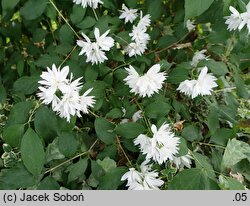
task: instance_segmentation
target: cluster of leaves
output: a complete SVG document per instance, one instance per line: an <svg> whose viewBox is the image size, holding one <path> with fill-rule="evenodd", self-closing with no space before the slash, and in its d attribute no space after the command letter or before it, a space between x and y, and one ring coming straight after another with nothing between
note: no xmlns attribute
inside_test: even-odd
<svg viewBox="0 0 250 206"><path fill-rule="evenodd" d="M249 71L250 63L249 54L250 50L248 33L244 30L233 33L227 31L224 16L229 14L228 8L231 4L240 9L249 1L215 0L153 0L103 0L104 4L95 10L97 19L91 8L83 8L69 0L2 0L0 8L0 139L0 189L117 189L125 189L125 183L120 180L131 164L135 165L141 162L143 157L133 143L133 139L142 133L148 132L150 123L160 126L165 121L175 126L177 136L181 137L181 143L179 157L190 152L193 158L192 168L177 171L172 164L155 165L165 183L163 189L243 189L250 186L250 161L249 96L250 80ZM75 77L83 77L84 83L83 90L93 87L96 103L92 113L81 118L72 118L70 124L59 117L48 107L41 104L36 95L41 71L54 63L58 65L69 65ZM126 24L118 18L122 3L132 8L137 8L151 15L152 23L149 33L151 37L149 48L145 55L129 58L120 49L129 39L128 33L133 25ZM175 91L179 83L197 74L189 63L195 51L206 48L211 60L199 62L199 66L206 65L217 78L219 86L212 96L198 97L193 100ZM127 75L123 68L131 63L142 72L156 63L161 63L161 70L166 72L168 77L162 91L150 98L139 98L130 93L123 80ZM102 33L109 29L117 43L108 54L109 60L102 64L93 66L85 61L85 57L79 56L80 49L76 45L76 41L82 32L93 36L93 27L98 27ZM185 28L185 22L189 19L195 19L196 29L190 32ZM132 115L139 110L143 110L143 118L135 122L131 121ZM236 174L244 179L240 182L235 178ZM127 123L119 124L124 119L129 119Z"/></svg>

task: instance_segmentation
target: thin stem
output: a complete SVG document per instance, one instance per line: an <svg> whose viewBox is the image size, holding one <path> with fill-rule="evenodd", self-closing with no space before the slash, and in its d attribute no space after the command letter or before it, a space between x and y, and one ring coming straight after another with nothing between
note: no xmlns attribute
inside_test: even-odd
<svg viewBox="0 0 250 206"><path fill-rule="evenodd" d="M70 52L63 61L60 65L59 67L61 67L69 58L74 51L77 47L79 45L76 44Z"/></svg>
<svg viewBox="0 0 250 206"><path fill-rule="evenodd" d="M92 10L94 14L96 21L100 20L98 18L98 17L94 8L92 8Z"/></svg>
<svg viewBox="0 0 250 206"><path fill-rule="evenodd" d="M171 48L182 41L187 37L189 33L186 34L180 39L167 47L157 51L157 49L155 50L153 50L146 54L147 55L154 53L157 54L162 52Z"/></svg>
<svg viewBox="0 0 250 206"><path fill-rule="evenodd" d="M87 154L90 153L93 148L98 141L98 138L91 146L88 151L81 153L61 163L50 169L46 171L45 171L44 175L45 174L49 173L65 164L72 161L73 160L77 158Z"/></svg>
<svg viewBox="0 0 250 206"><path fill-rule="evenodd" d="M226 88L218 90L213 91L216 93L221 92L225 92L223 91L227 92L231 92L229 91L236 89L236 87L229 87L231 88Z"/></svg>
<svg viewBox="0 0 250 206"><path fill-rule="evenodd" d="M223 146L213 144L200 142L194 142L194 143L202 145L206 145L212 147L217 147L225 150L225 147Z"/></svg>
<svg viewBox="0 0 250 206"><path fill-rule="evenodd" d="M112 34L113 36L121 40L127 44L128 46L129 44L126 40L119 36L113 33Z"/></svg>
<svg viewBox="0 0 250 206"><path fill-rule="evenodd" d="M77 33L65 18L56 6L52 0L49 0L49 1L59 14L61 17L70 28L77 37L79 39L81 39L79 35Z"/></svg>
<svg viewBox="0 0 250 206"><path fill-rule="evenodd" d="M125 66L131 65L130 64L134 61L130 61L132 62L125 63L116 67L113 69L112 68L112 73L113 73L117 70Z"/></svg>
<svg viewBox="0 0 250 206"><path fill-rule="evenodd" d="M95 117L98 118L101 117L90 110L87 111Z"/></svg>
<svg viewBox="0 0 250 206"><path fill-rule="evenodd" d="M117 143L123 154L131 167L133 167L133 166L125 151L122 146L119 138L117 137L116 136Z"/></svg>

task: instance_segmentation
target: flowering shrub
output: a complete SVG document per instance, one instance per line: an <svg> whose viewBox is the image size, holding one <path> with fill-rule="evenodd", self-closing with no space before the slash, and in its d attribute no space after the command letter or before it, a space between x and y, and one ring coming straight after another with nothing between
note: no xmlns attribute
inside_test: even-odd
<svg viewBox="0 0 250 206"><path fill-rule="evenodd" d="M187 0L183 1L155 0L18 0L2 0L0 10L0 113L0 155L0 189L123 189L140 190L163 189L242 189L250 187L250 110L249 91L250 87L249 58L250 4L248 0Z"/></svg>

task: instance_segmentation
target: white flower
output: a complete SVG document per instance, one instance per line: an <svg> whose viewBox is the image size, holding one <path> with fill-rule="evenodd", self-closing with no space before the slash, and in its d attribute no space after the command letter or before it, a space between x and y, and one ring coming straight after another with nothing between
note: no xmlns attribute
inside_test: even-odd
<svg viewBox="0 0 250 206"><path fill-rule="evenodd" d="M199 76L197 80L185 80L185 81L180 83L179 87L176 89L179 90L181 92L186 94L187 95L192 97L192 99L200 95L204 96L205 95L211 95L211 93L212 89L218 86L216 82L217 78L212 75L213 74L208 74L208 69L205 65L205 67L199 68L201 70Z"/></svg>
<svg viewBox="0 0 250 206"><path fill-rule="evenodd" d="M195 30L196 25L195 27L194 20L192 20L192 21L188 19L186 23L186 27L190 33L194 28Z"/></svg>
<svg viewBox="0 0 250 206"><path fill-rule="evenodd" d="M133 42L131 43L126 47L125 48L124 50L127 55L128 53L129 57L130 57L138 55L142 55L145 51L147 48L146 44L142 42L138 42L138 43Z"/></svg>
<svg viewBox="0 0 250 206"><path fill-rule="evenodd" d="M137 26L142 29L145 30L143 29L147 29L147 27L149 27L151 23L150 15L148 14L144 16L143 15L142 10L140 13L140 20Z"/></svg>
<svg viewBox="0 0 250 206"><path fill-rule="evenodd" d="M68 83L67 74L68 76L69 71L69 67L67 66L63 67L61 71L59 66L57 69L54 63L51 70L48 66L47 68L47 72L42 72L42 74L40 76L43 80L38 81L39 84L43 86L39 86L39 90L42 91L38 93L38 95L41 99L43 103L48 104L50 104L52 101L52 105L56 105L58 102L59 98L55 95L56 91L63 89L64 85Z"/></svg>
<svg viewBox="0 0 250 206"><path fill-rule="evenodd" d="M148 160L152 158L156 163L157 161L160 165L168 160L173 160L174 154L175 156L178 152L179 148L178 149L179 141L180 141L178 137L175 137L174 133L172 133L172 132L169 125L165 123L157 130L156 125L152 125L151 128L153 135L153 137L151 138L143 134L139 135L134 141L134 145L139 145L142 153L146 155L146 159Z"/></svg>
<svg viewBox="0 0 250 206"><path fill-rule="evenodd" d="M142 118L142 111L140 110L136 112L135 112L132 117L132 121L135 122Z"/></svg>
<svg viewBox="0 0 250 206"><path fill-rule="evenodd" d="M133 26L133 28L132 32L128 35L132 37L132 40L136 42L137 43L142 43L147 44L150 39L150 37L146 32L146 28L142 29L141 27L137 26Z"/></svg>
<svg viewBox="0 0 250 206"><path fill-rule="evenodd" d="M205 49L204 49L200 51L196 51L194 55L190 64L194 67L196 67L198 63L202 60L208 60L208 56L205 55L205 54L207 50Z"/></svg>
<svg viewBox="0 0 250 206"><path fill-rule="evenodd" d="M186 80L182 82L181 82L178 88L176 89L188 96L197 96L196 94L192 94L195 92L193 90L194 86L197 82L197 80Z"/></svg>
<svg viewBox="0 0 250 206"><path fill-rule="evenodd" d="M250 2L249 2L246 7L247 11L241 14L242 19L242 23L239 25L238 29L241 30L245 25L246 24L248 29L248 33L250 33Z"/></svg>
<svg viewBox="0 0 250 206"><path fill-rule="evenodd" d="M94 89L92 88L88 89L81 97L80 95L80 102L81 108L80 110L84 113L88 113L88 108L90 107L94 107L95 102L94 97L95 96L86 96Z"/></svg>
<svg viewBox="0 0 250 206"><path fill-rule="evenodd" d="M244 27L245 23L245 20L244 22L242 16L234 7L230 6L229 9L232 13L230 16L224 17L227 19L225 23L228 24L228 28L226 28L230 31L235 30L238 28L240 30ZM246 15L242 15L245 16L246 18Z"/></svg>
<svg viewBox="0 0 250 206"><path fill-rule="evenodd" d="M190 154L186 154L186 155L179 157L173 157L173 161L172 162L176 165L174 166L178 169L180 169L184 168L185 165L188 168L190 168L192 163L192 159L193 159L191 155Z"/></svg>
<svg viewBox="0 0 250 206"><path fill-rule="evenodd" d="M80 82L81 78L75 79L77 80L72 81L73 77L72 72L69 79L67 77L69 73L69 67L67 66L62 69L58 68L53 64L52 67L52 71L49 67L47 72L43 72L40 77L44 79L37 82L43 86L39 86L39 91L38 95L44 104L48 105L52 102L52 110L56 112L61 118L66 118L69 123L71 116L76 116L81 117L80 112L88 113L87 107L93 107L95 101L93 96L87 96L92 89L87 90L81 97L79 93L82 87L82 83Z"/></svg>
<svg viewBox="0 0 250 206"><path fill-rule="evenodd" d="M95 28L94 33L96 40L97 45L103 50L105 51L109 51L114 45L114 39L111 37L107 37L107 36L110 31L111 30L108 30L103 34L100 36L100 32L98 28Z"/></svg>
<svg viewBox="0 0 250 206"><path fill-rule="evenodd" d="M77 40L77 45L81 47L81 52L78 54L80 55L84 54L87 57L86 62L90 62L93 64L103 63L107 58L104 51L109 51L114 45L114 40L112 37L108 37L109 30L100 36L100 32L98 28L95 28L94 33L96 41L97 42L91 42L89 38L84 34L82 33L83 38L84 36L85 41L81 40Z"/></svg>
<svg viewBox="0 0 250 206"><path fill-rule="evenodd" d="M137 13L137 9L129 9L124 5L126 4L122 4L122 10L120 10L121 14L119 17L121 19L125 19L125 23L129 22L132 23L133 23L133 21L137 18L138 14Z"/></svg>
<svg viewBox="0 0 250 206"><path fill-rule="evenodd" d="M97 8L99 3L102 4L104 3L100 0L74 0L72 1L76 4L81 4L83 8L87 8L85 7L89 6L94 9L95 9Z"/></svg>
<svg viewBox="0 0 250 206"><path fill-rule="evenodd" d="M121 181L123 181L127 180L127 186L129 190L159 190L159 187L163 185L164 183L165 182L159 179L158 178L158 174L156 171L152 171L152 165L148 165L147 166L148 162L147 160L143 162L140 167L140 172L138 171L134 168L130 168L128 172L127 172L122 176Z"/></svg>
<svg viewBox="0 0 250 206"><path fill-rule="evenodd" d="M146 74L139 76L139 75L134 68L130 65L129 68L125 68L129 75L123 80L127 82L126 83L131 89L130 91L143 97L147 96L150 97L155 93L159 93L158 92L162 87L164 80L165 82L166 77L164 72L160 72L160 66L159 64L155 64L148 70Z"/></svg>

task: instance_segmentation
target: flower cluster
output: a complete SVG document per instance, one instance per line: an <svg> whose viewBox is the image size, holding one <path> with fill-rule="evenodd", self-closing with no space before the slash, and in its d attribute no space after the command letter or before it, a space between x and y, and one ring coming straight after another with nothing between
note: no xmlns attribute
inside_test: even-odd
<svg viewBox="0 0 250 206"><path fill-rule="evenodd" d="M146 136L148 135L141 134L134 140L134 144L140 146L140 149L142 153L146 155L146 159L148 160L152 158L154 161L160 164L164 163L168 160L173 160L174 154L175 156L178 152L178 146L180 141L178 137L175 137L174 133L172 133L171 129L169 125L169 124L164 123L157 131L157 127L154 125L151 126L151 130L153 134L153 138Z"/></svg>
<svg viewBox="0 0 250 206"><path fill-rule="evenodd" d="M71 72L69 80L67 77L69 73L69 67L67 66L63 67L60 71L60 67L58 68L53 64L51 70L48 66L46 72L42 72L41 76L39 76L43 79L38 82L41 86L39 86L39 91L38 95L44 104L48 105L51 103L53 111L57 112L61 118L66 118L69 123L71 116L76 116L81 117L80 112L88 113L88 107L93 107L94 103L95 103L94 96L88 96L92 89L92 88L88 90L82 95L79 94L80 90L82 87L80 81L81 77L73 81L72 82L73 76Z"/></svg>
<svg viewBox="0 0 250 206"><path fill-rule="evenodd" d="M95 28L94 31L94 35L96 40L95 42L91 42L91 41L83 32L82 35L86 41L81 40L77 40L77 45L81 47L82 48L80 53L78 54L80 55L84 54L87 57L86 62L91 62L93 66L93 64L103 63L107 58L105 54L105 51L109 51L114 45L114 40L112 37L108 37L109 30L100 36L100 32L98 28Z"/></svg>
<svg viewBox="0 0 250 206"><path fill-rule="evenodd" d="M128 71L128 75L124 80L129 87L131 88L131 92L138 94L143 97L147 96L150 97L156 92L157 93L162 87L163 82L165 81L166 77L164 72L160 72L160 64L155 64L148 70L146 74L140 76L134 68L134 67L130 65L129 68L124 68Z"/></svg>
<svg viewBox="0 0 250 206"><path fill-rule="evenodd" d="M158 174L156 171L152 171L152 165L148 165L149 160L145 160L140 166L140 172L138 171L134 168L130 168L129 171L124 174L121 179L123 181L127 180L127 186L129 190L159 190L159 187L163 185L164 183L165 182L159 179L158 178Z"/></svg>
<svg viewBox="0 0 250 206"><path fill-rule="evenodd" d="M142 55L145 51L147 49L147 45L150 38L149 34L146 33L147 29L150 25L151 24L150 15L148 14L144 16L142 12L140 12L140 19L137 25L133 25L132 33L129 33L130 38L131 36L132 42L125 48L125 52L131 57L137 55ZM125 19L125 23L130 22L132 23L137 17L138 16L137 11L136 9L128 9L123 3L122 8L122 10L120 10L121 14L119 17L121 19Z"/></svg>
<svg viewBox="0 0 250 206"><path fill-rule="evenodd" d="M97 8L99 3L102 4L104 3L100 0L74 0L72 1L76 4L81 4L82 7L85 8L88 6L94 9L95 9Z"/></svg>
<svg viewBox="0 0 250 206"><path fill-rule="evenodd" d="M240 31L245 25L247 25L248 31L249 34L250 32L250 2L249 2L246 7L246 12L240 13L233 7L231 5L229 8L230 11L232 12L230 16L224 17L226 18L226 22L225 22L228 26L228 28L226 28L230 31L239 29L238 30Z"/></svg>
<svg viewBox="0 0 250 206"><path fill-rule="evenodd" d="M211 95L211 93L212 89L218 86L216 82L214 81L218 80L212 74L206 73L208 72L208 68L205 66L206 67L199 68L197 69L201 69L200 73L197 80L186 80L180 83L179 87L176 89L178 90L186 95L193 97L191 98L193 99L199 95L203 95L201 96L207 95Z"/></svg>

